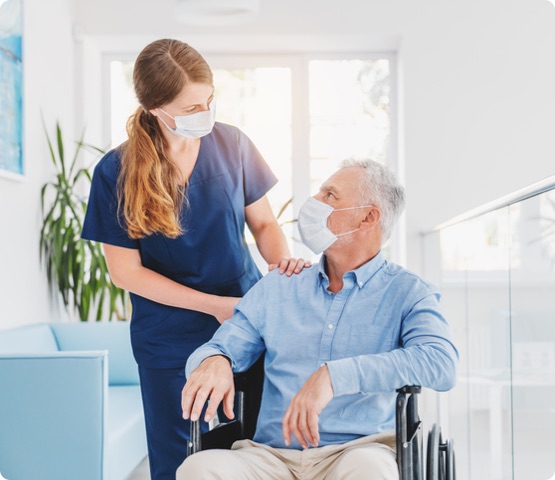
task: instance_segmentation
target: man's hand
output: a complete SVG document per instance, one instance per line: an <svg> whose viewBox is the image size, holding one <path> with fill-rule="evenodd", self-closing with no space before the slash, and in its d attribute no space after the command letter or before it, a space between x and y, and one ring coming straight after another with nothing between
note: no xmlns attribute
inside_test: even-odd
<svg viewBox="0 0 555 480"><path fill-rule="evenodd" d="M234 418L233 408L234 404L234 388L233 375L229 361L226 357L220 355L207 358L192 372L185 385L182 392L182 402L183 418L194 421L198 420L208 397L210 400L204 419L207 423L213 418L222 399L224 403L224 413L230 419Z"/></svg>
<svg viewBox="0 0 555 480"><path fill-rule="evenodd" d="M309 442L316 448L319 442L318 417L321 412L325 407L333 398L333 389L327 365L324 365L311 375L301 389L292 400L283 418L283 435L286 446L289 446L291 442L291 431L300 445L306 449Z"/></svg>

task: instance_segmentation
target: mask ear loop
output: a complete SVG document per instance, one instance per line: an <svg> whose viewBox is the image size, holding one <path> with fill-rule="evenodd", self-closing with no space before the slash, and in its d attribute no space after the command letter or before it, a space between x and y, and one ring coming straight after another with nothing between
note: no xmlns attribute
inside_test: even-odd
<svg viewBox="0 0 555 480"><path fill-rule="evenodd" d="M174 129L167 124L160 116L156 117L165 125L168 130L174 133L178 129Z"/></svg>
<svg viewBox="0 0 555 480"><path fill-rule="evenodd" d="M349 207L345 208L335 209L332 211L342 211L358 209L362 208L366 208L375 207L375 205L367 205L365 206ZM333 234L337 237L345 236L346 235L351 234L359 230L360 230L360 226L359 228L355 229L354 230L339 234Z"/></svg>
<svg viewBox="0 0 555 480"><path fill-rule="evenodd" d="M175 117L171 115L166 112L161 108L159 108L161 107L157 108L169 117L173 119L175 122Z"/></svg>
<svg viewBox="0 0 555 480"><path fill-rule="evenodd" d="M360 227L354 230L339 234L333 234L337 237L345 236L346 235L351 234L361 229L360 228Z"/></svg>
<svg viewBox="0 0 555 480"><path fill-rule="evenodd" d="M343 208L335 208L334 211L341 211L358 209L362 208L366 208L375 207L375 205L366 205L364 206L351 207Z"/></svg>

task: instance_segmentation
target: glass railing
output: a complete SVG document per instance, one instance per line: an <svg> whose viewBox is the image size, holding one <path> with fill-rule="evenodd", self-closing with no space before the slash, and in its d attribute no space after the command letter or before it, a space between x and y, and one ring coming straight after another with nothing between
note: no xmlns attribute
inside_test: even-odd
<svg viewBox="0 0 555 480"><path fill-rule="evenodd" d="M425 276L440 285L445 316L449 319L460 354L459 383L450 393L441 395L439 405L443 407L442 426L455 441L457 461L457 479L462 480L496 480L500 479L547 480L554 478L555 466L555 176L544 181L457 218L424 235Z"/></svg>

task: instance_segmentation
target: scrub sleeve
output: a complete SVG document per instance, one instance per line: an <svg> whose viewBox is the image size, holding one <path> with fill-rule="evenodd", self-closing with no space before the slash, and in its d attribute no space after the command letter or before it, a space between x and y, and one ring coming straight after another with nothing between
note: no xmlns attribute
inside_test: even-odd
<svg viewBox="0 0 555 480"><path fill-rule="evenodd" d="M217 122L212 132L202 138L198 158L186 188L187 201L180 219L184 234L174 240L158 233L137 240L129 238L122 215L118 215L117 184L122 146L106 154L95 169L82 236L85 239L138 250L143 266L191 288L210 294L242 297L261 277L244 239L245 207L260 199L277 181L253 143L237 128ZM203 313L164 305L131 293L132 310L131 339L134 355L139 367L152 480L174 480L176 470L185 458L189 433L189 422L182 419L180 400L184 382L184 366L190 354L198 347L210 339L220 324L214 317Z"/></svg>

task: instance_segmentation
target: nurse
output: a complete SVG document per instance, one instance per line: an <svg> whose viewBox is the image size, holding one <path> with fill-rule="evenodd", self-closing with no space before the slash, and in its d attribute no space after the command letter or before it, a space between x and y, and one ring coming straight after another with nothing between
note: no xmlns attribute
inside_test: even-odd
<svg viewBox="0 0 555 480"><path fill-rule="evenodd" d="M181 415L181 391L185 382L184 366L190 354L209 339L223 321L231 317L236 303L261 277L244 240L245 222L253 234L258 248L269 266L289 275L300 272L308 263L291 258L286 242L265 195L277 181L253 143L237 128L216 122L212 72L203 57L188 45L178 40L157 40L145 47L136 60L133 75L134 87L140 106L127 122L128 141L106 154L95 169L82 238L102 242L112 282L130 292L132 304L131 343L139 367L152 480L175 480L175 471L185 458L189 424Z"/></svg>

